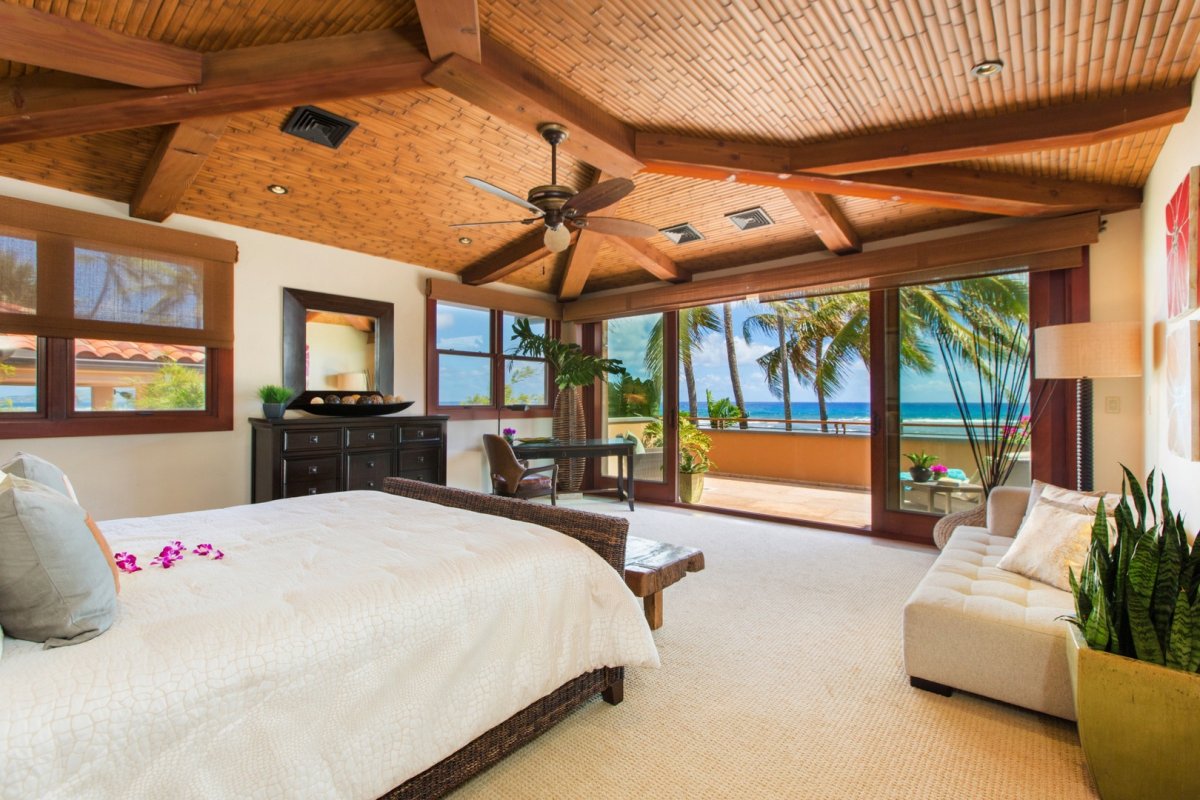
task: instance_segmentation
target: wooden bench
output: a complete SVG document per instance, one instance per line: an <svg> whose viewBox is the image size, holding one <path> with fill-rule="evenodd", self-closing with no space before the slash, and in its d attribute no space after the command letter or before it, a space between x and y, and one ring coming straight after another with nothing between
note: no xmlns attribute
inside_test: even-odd
<svg viewBox="0 0 1200 800"><path fill-rule="evenodd" d="M663 590L685 577L687 573L704 570L704 555L700 550L629 536L626 545L625 582L635 596L643 598L646 618L652 631L663 625Z"/></svg>

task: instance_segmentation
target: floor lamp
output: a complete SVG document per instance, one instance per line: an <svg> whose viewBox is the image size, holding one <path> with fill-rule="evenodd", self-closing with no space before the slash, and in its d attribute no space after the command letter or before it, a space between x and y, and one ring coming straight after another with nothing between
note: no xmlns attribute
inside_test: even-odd
<svg viewBox="0 0 1200 800"><path fill-rule="evenodd" d="M510 411L523 412L529 409L529 404L506 404L500 406L497 410L497 425L496 436L501 435L501 428L503 413L505 410Z"/></svg>
<svg viewBox="0 0 1200 800"><path fill-rule="evenodd" d="M1077 489L1090 492L1093 488L1093 411L1092 378L1135 377L1142 375L1141 322L1088 322L1040 327L1034 330L1034 377L1038 379L1075 379L1078 427L1076 445Z"/></svg>

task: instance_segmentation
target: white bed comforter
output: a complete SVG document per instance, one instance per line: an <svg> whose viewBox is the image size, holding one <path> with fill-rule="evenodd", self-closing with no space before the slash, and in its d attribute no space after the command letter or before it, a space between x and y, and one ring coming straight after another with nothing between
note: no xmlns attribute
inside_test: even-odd
<svg viewBox="0 0 1200 800"><path fill-rule="evenodd" d="M656 649L637 602L614 570L583 544L546 528L374 492L352 492L177 515L115 521L101 525L115 550L135 552L144 571L123 577L118 620L108 632L85 644L48 650L7 638L0 661L0 797L17 798L376 798L567 681L599 666L658 666ZM178 538L190 547L209 542L226 553L220 562L190 554L167 570L148 564L163 545Z"/></svg>

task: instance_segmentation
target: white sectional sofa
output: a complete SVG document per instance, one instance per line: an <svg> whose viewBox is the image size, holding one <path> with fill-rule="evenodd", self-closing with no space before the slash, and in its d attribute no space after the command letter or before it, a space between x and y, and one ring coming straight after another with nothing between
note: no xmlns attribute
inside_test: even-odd
<svg viewBox="0 0 1200 800"><path fill-rule="evenodd" d="M1075 715L1065 652L1068 623L1060 618L1075 611L1071 593L1000 569L996 565L1012 543L1025 513L1030 490L1002 486L992 491L987 507L986 528L960 526L953 532L937 560L906 603L903 614L904 661L913 686L948 695L956 688L1074 721Z"/></svg>

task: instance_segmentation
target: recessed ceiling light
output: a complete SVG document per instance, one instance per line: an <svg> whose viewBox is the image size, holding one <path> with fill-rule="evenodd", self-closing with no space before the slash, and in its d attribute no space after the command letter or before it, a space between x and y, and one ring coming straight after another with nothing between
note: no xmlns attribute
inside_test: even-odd
<svg viewBox="0 0 1200 800"><path fill-rule="evenodd" d="M978 78L991 78L1000 75L1004 68L1004 62L997 60L985 60L974 65L970 70L972 76Z"/></svg>
<svg viewBox="0 0 1200 800"><path fill-rule="evenodd" d="M458 238L458 242L463 245L467 245L471 244L473 240L469 237L463 236Z"/></svg>
<svg viewBox="0 0 1200 800"><path fill-rule="evenodd" d="M290 190L285 186L278 184L269 184L266 188L272 193L278 195L284 195L288 194Z"/></svg>

